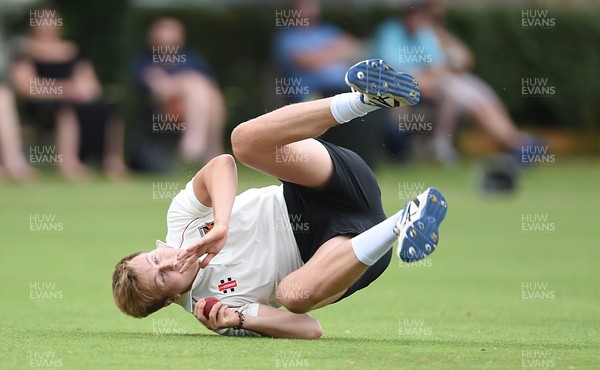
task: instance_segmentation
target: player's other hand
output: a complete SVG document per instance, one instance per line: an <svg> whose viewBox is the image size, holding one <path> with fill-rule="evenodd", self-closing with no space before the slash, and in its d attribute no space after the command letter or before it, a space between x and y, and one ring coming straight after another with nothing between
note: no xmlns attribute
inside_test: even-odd
<svg viewBox="0 0 600 370"><path fill-rule="evenodd" d="M209 263L222 249L227 239L228 229L226 225L220 224L215 224L211 230L204 236L191 245L182 253L178 256L178 260L186 260L180 271L182 273L195 263L202 255L207 254L200 264L200 268L206 267Z"/></svg>
<svg viewBox="0 0 600 370"><path fill-rule="evenodd" d="M210 312L208 320L204 315L203 310L206 303L204 299L200 299L196 304L194 308L194 316L205 326L210 330L214 330L235 327L240 325L240 318L237 313L220 302L215 303Z"/></svg>

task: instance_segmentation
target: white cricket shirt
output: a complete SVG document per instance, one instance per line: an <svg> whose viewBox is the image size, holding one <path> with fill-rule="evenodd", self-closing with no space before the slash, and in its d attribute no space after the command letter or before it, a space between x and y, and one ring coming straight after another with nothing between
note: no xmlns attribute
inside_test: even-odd
<svg viewBox="0 0 600 370"><path fill-rule="evenodd" d="M231 216L227 241L220 253L216 255L204 269L200 269L189 292L183 294L176 303L182 306L186 311L193 312L195 301L212 296L229 306L240 306L252 303L260 303L276 307L281 307L276 298L276 290L279 283L283 278L303 265L290 224L282 186L273 185L262 188L252 188L235 197ZM172 201L167 214L167 222L168 230L165 242L171 247L184 249L208 232L214 219L213 209L202 204L194 194L192 180L186 186ZM252 310L256 311L259 305L252 305ZM257 312L246 312L251 315Z"/></svg>

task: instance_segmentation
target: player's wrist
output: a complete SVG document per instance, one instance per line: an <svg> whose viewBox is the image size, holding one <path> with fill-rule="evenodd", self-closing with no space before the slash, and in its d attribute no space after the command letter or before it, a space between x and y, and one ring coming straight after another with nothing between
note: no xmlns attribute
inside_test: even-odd
<svg viewBox="0 0 600 370"><path fill-rule="evenodd" d="M214 222L214 226L220 226L229 227L229 224L230 220L228 219L215 219Z"/></svg>
<svg viewBox="0 0 600 370"><path fill-rule="evenodd" d="M239 320L239 324L232 329L239 330L243 329L244 322L245 320L245 316L242 312L238 311L234 311L238 316Z"/></svg>

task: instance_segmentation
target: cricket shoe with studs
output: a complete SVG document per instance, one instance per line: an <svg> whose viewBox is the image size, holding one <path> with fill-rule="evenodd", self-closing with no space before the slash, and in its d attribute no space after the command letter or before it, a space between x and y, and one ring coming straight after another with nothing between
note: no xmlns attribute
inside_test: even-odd
<svg viewBox="0 0 600 370"><path fill-rule="evenodd" d="M394 228L394 232L398 238L399 243L398 250L398 255L401 260L407 262L414 262L420 260L429 255L434 251L439 241L439 226L446 216L447 208L447 204L445 198L438 189L432 187L427 189L413 200L408 202L402 215L397 222Z"/></svg>
<svg viewBox="0 0 600 370"><path fill-rule="evenodd" d="M394 71L386 62L380 59L369 59L360 62L351 67L347 72L345 76L346 84L351 87L353 91L361 93L361 99L364 103L375 106L389 108L407 105L416 105L420 99L420 91L419 86L415 78L408 74Z"/></svg>

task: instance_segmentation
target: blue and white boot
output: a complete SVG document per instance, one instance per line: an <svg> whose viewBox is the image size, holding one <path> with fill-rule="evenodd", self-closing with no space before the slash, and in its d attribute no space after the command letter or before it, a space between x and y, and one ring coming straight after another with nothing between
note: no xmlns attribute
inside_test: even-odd
<svg viewBox="0 0 600 370"><path fill-rule="evenodd" d="M351 87L353 91L361 93L361 99L364 103L375 106L389 108L407 105L416 105L420 99L420 90L416 79L408 74L396 72L384 61L380 59L367 59L356 64L349 69L345 76L346 84Z"/></svg>
<svg viewBox="0 0 600 370"><path fill-rule="evenodd" d="M422 259L432 253L435 249L439 241L439 226L446 216L447 208L447 204L445 198L438 189L432 187L427 189L413 200L409 202L404 209L404 213L397 222L394 228L394 232L398 238L399 243L398 250L398 255L401 260L407 262L414 262Z"/></svg>

